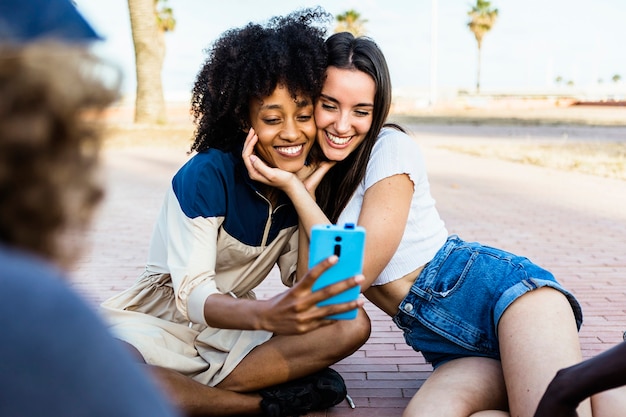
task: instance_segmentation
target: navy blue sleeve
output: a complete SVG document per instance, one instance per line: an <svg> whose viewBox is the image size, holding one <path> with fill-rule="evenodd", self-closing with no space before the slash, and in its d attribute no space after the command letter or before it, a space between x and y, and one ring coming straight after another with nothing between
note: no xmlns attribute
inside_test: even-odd
<svg viewBox="0 0 626 417"><path fill-rule="evenodd" d="M172 181L172 187L182 210L188 218L202 217L206 218L215 217L224 217L226 213L226 205L227 191L235 188L232 183L232 159L229 155L210 149L209 151L197 154L192 158L177 172Z"/></svg>

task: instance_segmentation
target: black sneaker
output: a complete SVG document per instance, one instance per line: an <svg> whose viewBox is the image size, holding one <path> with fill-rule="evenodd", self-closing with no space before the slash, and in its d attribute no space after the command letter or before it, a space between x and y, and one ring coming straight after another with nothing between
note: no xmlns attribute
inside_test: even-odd
<svg viewBox="0 0 626 417"><path fill-rule="evenodd" d="M340 374L330 368L326 368L318 373L259 391L262 397L261 405L264 415L271 417L283 417L300 416L311 411L322 410L329 408L343 401L347 394L345 383Z"/></svg>

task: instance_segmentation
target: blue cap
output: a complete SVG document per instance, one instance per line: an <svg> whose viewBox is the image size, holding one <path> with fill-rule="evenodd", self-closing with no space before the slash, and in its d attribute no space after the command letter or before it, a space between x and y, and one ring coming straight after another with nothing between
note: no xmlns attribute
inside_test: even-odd
<svg viewBox="0 0 626 417"><path fill-rule="evenodd" d="M77 10L72 0L0 0L0 42L28 42L36 40L51 39L67 42L86 42L102 39Z"/></svg>

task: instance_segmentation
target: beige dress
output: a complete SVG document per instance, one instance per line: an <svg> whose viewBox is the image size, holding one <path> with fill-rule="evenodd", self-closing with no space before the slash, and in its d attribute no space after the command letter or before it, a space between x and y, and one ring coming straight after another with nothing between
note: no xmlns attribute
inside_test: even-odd
<svg viewBox="0 0 626 417"><path fill-rule="evenodd" d="M226 377L252 349L268 340L273 335L265 331L219 329L208 326L204 314L204 302L212 293L228 294L237 298L255 298L253 289L265 279L276 264L279 268L282 280L286 285L292 285L297 261L297 215L286 199L273 208L254 188L247 175L242 177L236 158L219 151L212 151L195 155L175 176L168 191L153 234L146 270L130 288L101 303L102 311L116 337L131 344L140 351L147 363L175 370L209 386L214 386ZM219 176L219 186L215 186L215 176Z"/></svg>

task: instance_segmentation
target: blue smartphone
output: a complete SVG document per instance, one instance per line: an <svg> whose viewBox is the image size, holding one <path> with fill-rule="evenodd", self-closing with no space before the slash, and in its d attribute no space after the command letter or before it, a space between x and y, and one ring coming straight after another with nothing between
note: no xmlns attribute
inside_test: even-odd
<svg viewBox="0 0 626 417"><path fill-rule="evenodd" d="M309 269L315 265L333 254L338 256L338 262L327 270L317 279L312 288L314 291L362 273L364 255L365 235L365 229L352 223L347 223L342 226L338 225L316 225L312 227L309 254ZM319 306L342 303L355 300L360 296L360 286L356 286L318 303ZM343 313L329 316L330 319L354 319L357 314L357 308Z"/></svg>

